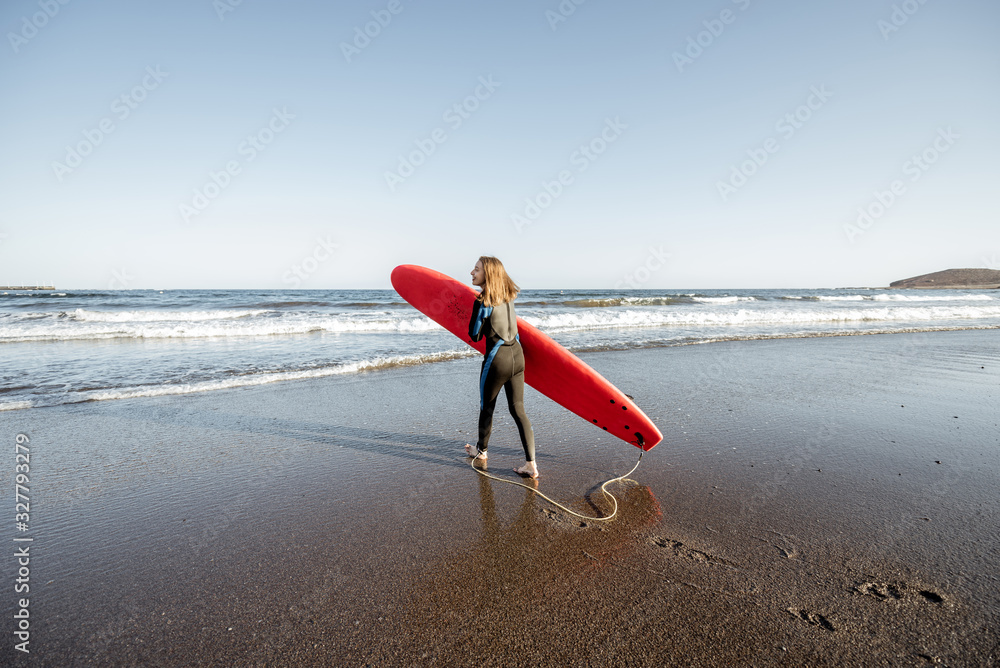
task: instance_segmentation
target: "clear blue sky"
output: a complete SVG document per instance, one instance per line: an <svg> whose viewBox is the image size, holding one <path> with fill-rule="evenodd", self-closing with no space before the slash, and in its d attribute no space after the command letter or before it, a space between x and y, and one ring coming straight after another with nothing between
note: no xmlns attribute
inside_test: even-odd
<svg viewBox="0 0 1000 668"><path fill-rule="evenodd" d="M376 288L388 288L393 265L418 263L464 278L479 254L496 254L525 288L612 288L628 274L648 288L714 288L879 286L899 278L951 267L1000 266L1000 165L1000 4L983 0L846 0L835 3L748 0L693 3L527 0L492 3L410 0L340 3L262 0L180 0L176 2L9 0L0 8L0 79L5 96L0 125L0 283L51 282L62 288L283 288ZM872 216L858 226L859 206Z"/></svg>

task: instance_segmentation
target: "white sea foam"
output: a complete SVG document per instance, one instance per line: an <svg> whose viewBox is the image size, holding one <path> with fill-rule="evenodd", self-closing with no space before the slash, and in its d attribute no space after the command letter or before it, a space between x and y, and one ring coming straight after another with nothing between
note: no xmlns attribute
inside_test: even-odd
<svg viewBox="0 0 1000 668"><path fill-rule="evenodd" d="M303 370L255 373L215 380L193 383L174 384L168 383L82 392L60 396L54 403L65 404L133 398L178 395L254 386L287 381L320 378L402 366L412 366L479 355L473 349L443 351L435 353L376 357L364 360L339 364L320 368ZM35 405L33 401L13 401L0 404L0 411L30 408Z"/></svg>
<svg viewBox="0 0 1000 668"><path fill-rule="evenodd" d="M993 301L994 298L985 294L969 294L948 296L944 295L920 294L913 295L891 294L877 294L869 298L875 301L901 301L910 302L933 301Z"/></svg>
<svg viewBox="0 0 1000 668"><path fill-rule="evenodd" d="M200 322L216 320L228 320L256 316L268 312L260 309L253 310L237 309L199 311L161 311L157 310L125 311L97 311L78 308L64 315L71 319L84 322L113 322L117 323L132 322Z"/></svg>
<svg viewBox="0 0 1000 668"><path fill-rule="evenodd" d="M0 343L42 341L129 338L140 339L171 339L297 335L319 332L340 333L398 333L425 332L444 329L424 316L395 318L383 314L357 314L340 316L296 314L277 317L240 317L221 319L195 319L183 321L160 320L153 318L142 320L108 320L86 321L46 318L38 319L31 317L38 314L25 314L12 322L8 319L0 322Z"/></svg>
<svg viewBox="0 0 1000 668"><path fill-rule="evenodd" d="M788 325L882 321L889 322L932 322L942 320L1000 318L1000 306L889 306L879 307L873 306L861 308L766 308L729 310L711 309L669 310L623 310L608 312L559 313L534 317L523 317L528 323L547 331L558 331L622 327L687 326Z"/></svg>
<svg viewBox="0 0 1000 668"><path fill-rule="evenodd" d="M781 300L828 301L832 302L845 301L870 301L893 302L951 302L974 301L996 301L994 297L984 294L939 295L931 294L895 294L880 293L872 295L782 295Z"/></svg>
<svg viewBox="0 0 1000 668"><path fill-rule="evenodd" d="M705 297L693 296L692 301L701 303L714 304L719 304L734 303L744 301L757 301L756 297L748 296L732 296L710 297Z"/></svg>
<svg viewBox="0 0 1000 668"><path fill-rule="evenodd" d="M159 311L100 312L76 310L71 317L56 317L53 313L33 312L0 316L0 343L72 340L228 338L301 335L313 333L376 333L417 334L444 330L441 326L424 316L383 311L343 314L307 313L279 313L267 310ZM777 302L757 301L750 297L702 297L707 303L665 307L649 305L623 305L615 309L595 308L521 314L524 320L544 330L556 331L667 326L708 326L775 325L885 321L933 322L942 320L1000 318L1000 303L986 295L969 295L977 304L946 303L938 299L934 305L920 305L916 299L870 301L867 297L851 295L822 300L829 304L774 306ZM869 305L847 306L846 302L862 302ZM747 303L747 307L733 308L735 303Z"/></svg>

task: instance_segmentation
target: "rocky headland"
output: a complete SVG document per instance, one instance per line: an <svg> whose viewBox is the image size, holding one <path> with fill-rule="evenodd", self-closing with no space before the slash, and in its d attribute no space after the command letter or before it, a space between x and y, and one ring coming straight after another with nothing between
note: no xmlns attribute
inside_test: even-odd
<svg viewBox="0 0 1000 668"><path fill-rule="evenodd" d="M950 269L895 281L890 284L889 288L944 289L1000 289L1000 270L996 270L980 268L964 268L960 269Z"/></svg>

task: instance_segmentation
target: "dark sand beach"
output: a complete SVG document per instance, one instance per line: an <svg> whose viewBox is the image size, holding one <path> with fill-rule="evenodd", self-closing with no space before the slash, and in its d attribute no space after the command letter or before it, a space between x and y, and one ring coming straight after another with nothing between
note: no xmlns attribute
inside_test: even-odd
<svg viewBox="0 0 1000 668"><path fill-rule="evenodd" d="M622 501L619 519L607 524L572 519L524 489L484 479L472 471L461 447L475 435L479 360L473 359L188 395L116 400L0 413L11 452L15 433L31 436L32 469L31 655L24 656L7 643L3 663L52 666L207 665L769 666L778 665L991 666L1000 654L1000 349L996 330L728 342L580 355L645 409L665 435L626 484L610 486ZM631 469L639 453L528 388L526 405L538 442L539 489L582 512L601 512L600 482ZM509 468L523 460L514 425L501 398L490 448L490 472L516 480ZM16 596L9 589L1 604L11 631ZM0 566L6 583L15 580L16 561L8 555Z"/></svg>

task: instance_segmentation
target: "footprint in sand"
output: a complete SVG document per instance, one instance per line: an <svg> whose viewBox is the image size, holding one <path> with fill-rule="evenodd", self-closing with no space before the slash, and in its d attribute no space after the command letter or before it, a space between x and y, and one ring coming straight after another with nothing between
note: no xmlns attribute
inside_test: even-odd
<svg viewBox="0 0 1000 668"><path fill-rule="evenodd" d="M943 603L944 599L943 596L935 592L928 590L919 590L917 593L927 601L934 603Z"/></svg>
<svg viewBox="0 0 1000 668"><path fill-rule="evenodd" d="M737 570L736 564L727 560L687 546L683 542L661 537L652 537L650 540L651 544L670 551L673 556L690 559L699 563L703 563L711 565L720 565Z"/></svg>
<svg viewBox="0 0 1000 668"><path fill-rule="evenodd" d="M894 600L898 601L907 600L914 600L927 603L940 604L944 603L945 599L943 595L932 590L918 588L903 582L886 583L875 581L866 581L855 586L854 591L860 594L874 597L879 600L886 601Z"/></svg>
<svg viewBox="0 0 1000 668"><path fill-rule="evenodd" d="M819 627L830 632L835 632L835 627L827 618L822 615L817 613L813 613L803 609L797 610L793 608L787 608L787 612L799 619L811 625Z"/></svg>
<svg viewBox="0 0 1000 668"><path fill-rule="evenodd" d="M800 554L797 546L791 536L776 531L770 530L767 532L779 536L781 544L773 543L766 539L759 539L769 543L779 550L782 556L787 559L796 559Z"/></svg>
<svg viewBox="0 0 1000 668"><path fill-rule="evenodd" d="M896 583L865 582L855 587L855 591L861 594L871 596L881 600L887 600L891 599L898 600L903 598L904 592Z"/></svg>

